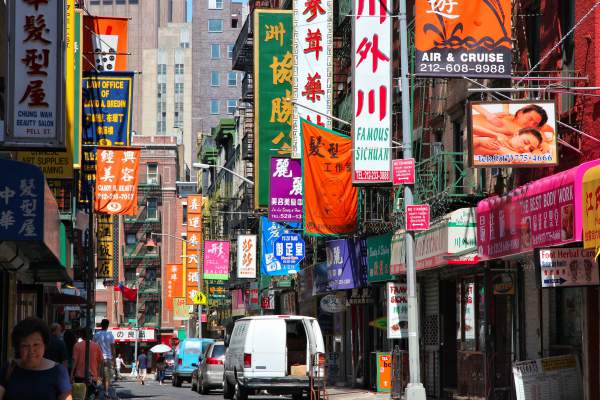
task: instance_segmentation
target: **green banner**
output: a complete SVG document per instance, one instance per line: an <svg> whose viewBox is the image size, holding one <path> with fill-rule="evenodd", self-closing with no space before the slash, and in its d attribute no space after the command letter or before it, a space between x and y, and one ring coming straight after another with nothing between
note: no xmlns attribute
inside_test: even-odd
<svg viewBox="0 0 600 400"><path fill-rule="evenodd" d="M257 167L255 171L255 208L267 207L269 200L269 191L270 163L271 157L289 157L291 153L291 136L293 116L293 104L289 101L292 97L293 71L293 63L292 40L293 35L292 20L292 10L268 10L256 9L254 13L255 38L254 47L255 133L255 163Z"/></svg>
<svg viewBox="0 0 600 400"><path fill-rule="evenodd" d="M367 243L368 265L368 282L379 282L390 281L393 279L390 271L391 245L392 233L381 235L368 237L366 241Z"/></svg>

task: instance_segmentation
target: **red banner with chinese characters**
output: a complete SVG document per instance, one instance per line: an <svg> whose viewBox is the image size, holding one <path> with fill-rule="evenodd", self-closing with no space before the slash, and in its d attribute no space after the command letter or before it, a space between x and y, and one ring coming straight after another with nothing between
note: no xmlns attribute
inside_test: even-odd
<svg viewBox="0 0 600 400"><path fill-rule="evenodd" d="M124 147L97 147L97 161L95 191L95 211L104 214L137 215L137 196L138 174L140 155L140 149L136 149Z"/></svg>
<svg viewBox="0 0 600 400"><path fill-rule="evenodd" d="M167 264L166 268L167 278L166 297L166 301L165 299L167 309L171 311L173 310L173 299L179 297L183 296L183 264Z"/></svg>
<svg viewBox="0 0 600 400"><path fill-rule="evenodd" d="M319 235L335 235L354 232L357 228L357 215L358 193L357 188L352 185L351 165L352 161L352 140L348 137L323 127L301 120L301 130L303 138L303 150L302 154L304 193L304 230L306 234Z"/></svg>
<svg viewBox="0 0 600 400"><path fill-rule="evenodd" d="M199 289L198 272L198 263L201 258L202 244L202 195L190 195L187 197L186 238L186 254L185 283L186 292L185 294L187 305L193 304L192 300Z"/></svg>
<svg viewBox="0 0 600 400"><path fill-rule="evenodd" d="M123 71L127 70L127 47L128 25L128 18L93 16L84 16L84 24L83 31L84 35L83 50L83 70L88 70L104 72Z"/></svg>

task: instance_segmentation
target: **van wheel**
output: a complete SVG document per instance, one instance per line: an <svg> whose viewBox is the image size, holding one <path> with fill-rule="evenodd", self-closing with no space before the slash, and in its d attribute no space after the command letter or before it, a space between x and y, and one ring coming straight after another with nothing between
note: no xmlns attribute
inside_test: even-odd
<svg viewBox="0 0 600 400"><path fill-rule="evenodd" d="M234 400L248 400L248 396L247 392L243 389L239 383L236 383L235 387Z"/></svg>
<svg viewBox="0 0 600 400"><path fill-rule="evenodd" d="M223 379L223 395L224 399L228 399L229 400L233 399L233 391L231 386L228 382L227 378L225 376Z"/></svg>
<svg viewBox="0 0 600 400"><path fill-rule="evenodd" d="M174 378L174 379L173 383L175 387L181 387L182 385L182 380L178 377Z"/></svg>

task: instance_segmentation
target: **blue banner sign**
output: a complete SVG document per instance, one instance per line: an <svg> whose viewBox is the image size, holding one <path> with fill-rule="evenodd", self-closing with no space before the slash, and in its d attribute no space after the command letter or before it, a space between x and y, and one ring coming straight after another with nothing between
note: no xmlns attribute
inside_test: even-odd
<svg viewBox="0 0 600 400"><path fill-rule="evenodd" d="M305 258L305 243L299 234L292 233L290 234L284 234L275 240L274 245L274 256L282 265L288 267L288 271L292 266L292 268Z"/></svg>
<svg viewBox="0 0 600 400"><path fill-rule="evenodd" d="M288 275L289 271L298 271L300 268L298 264L290 265L285 265L275 257L275 243L282 235L289 234L291 229L299 227L299 223L289 224L289 228L279 223L271 221L266 217L261 217L261 275L276 276Z"/></svg>

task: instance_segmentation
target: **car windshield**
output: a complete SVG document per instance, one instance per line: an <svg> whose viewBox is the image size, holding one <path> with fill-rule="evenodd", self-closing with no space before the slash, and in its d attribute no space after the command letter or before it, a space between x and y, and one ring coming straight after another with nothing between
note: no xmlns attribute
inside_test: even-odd
<svg viewBox="0 0 600 400"><path fill-rule="evenodd" d="M225 353L225 346L221 344L217 344L216 346L215 344L212 350L212 354L211 357L214 358L218 358L222 357Z"/></svg>
<svg viewBox="0 0 600 400"><path fill-rule="evenodd" d="M186 342L184 350L186 354L201 354L201 350L202 342L190 341Z"/></svg>

